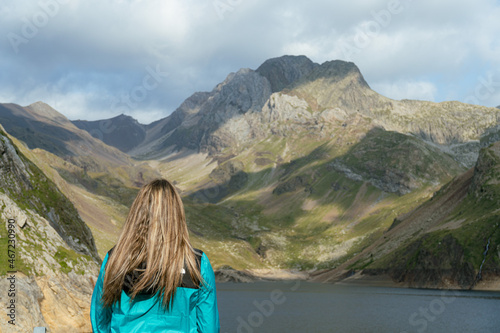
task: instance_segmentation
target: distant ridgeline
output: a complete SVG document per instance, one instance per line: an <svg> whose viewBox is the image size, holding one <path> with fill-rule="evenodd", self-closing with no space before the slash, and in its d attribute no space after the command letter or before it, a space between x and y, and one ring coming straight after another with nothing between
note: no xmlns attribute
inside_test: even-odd
<svg viewBox="0 0 500 333"><path fill-rule="evenodd" d="M247 269L257 273L278 268L310 272L312 278L324 281L335 281L353 276L363 278L383 275L407 285L429 287L485 288L499 279L500 253L497 171L500 109L454 102L437 103L412 100L392 100L372 90L355 64L338 60L317 64L303 56L284 56L265 61L257 70L243 69L229 75L210 92L196 92L167 117L145 126L125 115L98 121L71 121L41 101L25 108L11 104L0 105L0 121L8 133L29 147L35 161L70 199L95 236L98 253L102 256L114 244L127 210L139 187L150 179L161 176L173 180L183 194L192 241L208 254L216 267L226 271ZM74 234L65 238L70 246L83 245L85 237L71 245ZM51 211L41 205L35 211L43 217Z"/></svg>

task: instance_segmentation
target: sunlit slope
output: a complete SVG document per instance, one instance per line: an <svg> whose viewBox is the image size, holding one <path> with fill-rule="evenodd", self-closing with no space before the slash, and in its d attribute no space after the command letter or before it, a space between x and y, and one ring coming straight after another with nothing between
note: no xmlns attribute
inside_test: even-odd
<svg viewBox="0 0 500 333"><path fill-rule="evenodd" d="M500 165L500 144L498 142L481 151L475 167L454 179L438 191L427 201L408 214L399 216L384 236L352 260L336 270L320 274L319 280L338 279L349 270L361 271L365 274L377 275L382 274L388 275L395 281L402 282L412 286L441 287L459 286L463 288L468 288L485 286L497 277L500 267L500 209L499 173Z"/></svg>
<svg viewBox="0 0 500 333"><path fill-rule="evenodd" d="M209 174L206 165L200 162L197 167L207 175L194 185L185 174L185 182L179 181L177 185L188 194L186 208L193 232L199 237L225 242L236 242L241 263L232 263L241 268L252 266L256 258L265 265L284 268L312 269L334 267L345 261L380 237L398 215L409 211L427 198L442 185L464 169L448 155L414 137L370 127L368 123L366 127L360 126L349 129L340 124L328 139L318 140L316 136L308 136L307 131L297 132L287 138L271 136L238 155L211 167ZM241 251L250 251L245 255L241 255ZM233 252L226 250L225 255Z"/></svg>
<svg viewBox="0 0 500 333"><path fill-rule="evenodd" d="M0 122L9 134L21 141L30 149L42 149L59 157L59 161L54 161L53 166L58 168L59 174L70 183L81 185L94 194L108 196L117 201L124 204L130 204L135 195L137 188L158 175L155 170L151 169L146 163L139 163L126 154L114 147L105 144L100 140L93 137L86 131L78 128L62 114L45 103L37 102L25 107L14 104L0 104ZM101 127L102 131L108 134L114 130L114 126ZM64 163L59 162L62 158ZM48 159L49 164L53 163Z"/></svg>

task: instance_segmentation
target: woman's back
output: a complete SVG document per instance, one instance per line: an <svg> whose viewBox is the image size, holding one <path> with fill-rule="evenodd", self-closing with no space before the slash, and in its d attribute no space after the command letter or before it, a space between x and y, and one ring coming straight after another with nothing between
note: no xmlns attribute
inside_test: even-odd
<svg viewBox="0 0 500 333"><path fill-rule="evenodd" d="M91 312L91 319L94 332L220 332L214 273L207 256L201 250L194 250L189 243L187 230L182 203L177 193L171 184L164 180L157 180L143 187L135 200L116 246L104 258L92 297Z"/></svg>

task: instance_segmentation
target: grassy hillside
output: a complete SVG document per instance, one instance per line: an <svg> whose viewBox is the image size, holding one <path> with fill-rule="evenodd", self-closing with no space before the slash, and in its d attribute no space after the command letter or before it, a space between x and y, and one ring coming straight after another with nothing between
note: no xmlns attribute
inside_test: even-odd
<svg viewBox="0 0 500 333"><path fill-rule="evenodd" d="M387 274L396 281L403 282L411 286L471 288L488 280L498 277L500 270L500 198L499 178L500 162L500 143L496 143L482 150L475 168L454 179L438 191L427 201L410 213L398 217L384 237L383 241L379 240L337 271L323 273L322 279L329 279L349 270L363 270L363 274Z"/></svg>
<svg viewBox="0 0 500 333"><path fill-rule="evenodd" d="M202 244L215 254L215 266L226 265L241 268L264 266L303 269L318 269L335 267L348 260L382 236L397 216L408 212L423 202L441 185L463 170L451 157L413 137L375 128L363 134L356 131L349 133L341 128L332 137L321 141L296 132L295 138L271 136L238 154L208 167L200 162L197 167L206 175L195 183L178 181L178 185L188 194L186 207L195 239L204 240ZM218 251L231 248L235 251L225 251L223 257ZM175 161L170 161L168 170L173 170ZM216 245L231 243L228 248ZM399 191L399 187L404 185L405 191ZM398 170L399 174L393 175L393 170ZM197 164L191 164L191 172Z"/></svg>

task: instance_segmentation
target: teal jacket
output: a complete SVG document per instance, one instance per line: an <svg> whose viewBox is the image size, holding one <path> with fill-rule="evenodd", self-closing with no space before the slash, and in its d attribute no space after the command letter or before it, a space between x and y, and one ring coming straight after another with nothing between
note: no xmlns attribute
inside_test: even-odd
<svg viewBox="0 0 500 333"><path fill-rule="evenodd" d="M122 332L132 333L161 332L171 333L184 332L201 332L205 333L220 332L219 316L218 312L214 272L206 255L203 253L201 257L200 269L204 284L199 289L178 287L171 307L168 312L164 310L157 296L145 295L139 295L131 302L126 292L122 290L120 306L118 302L110 308L105 308L102 303L103 282L108 254L104 258L92 297L90 314L93 332L111 332L115 333Z"/></svg>

